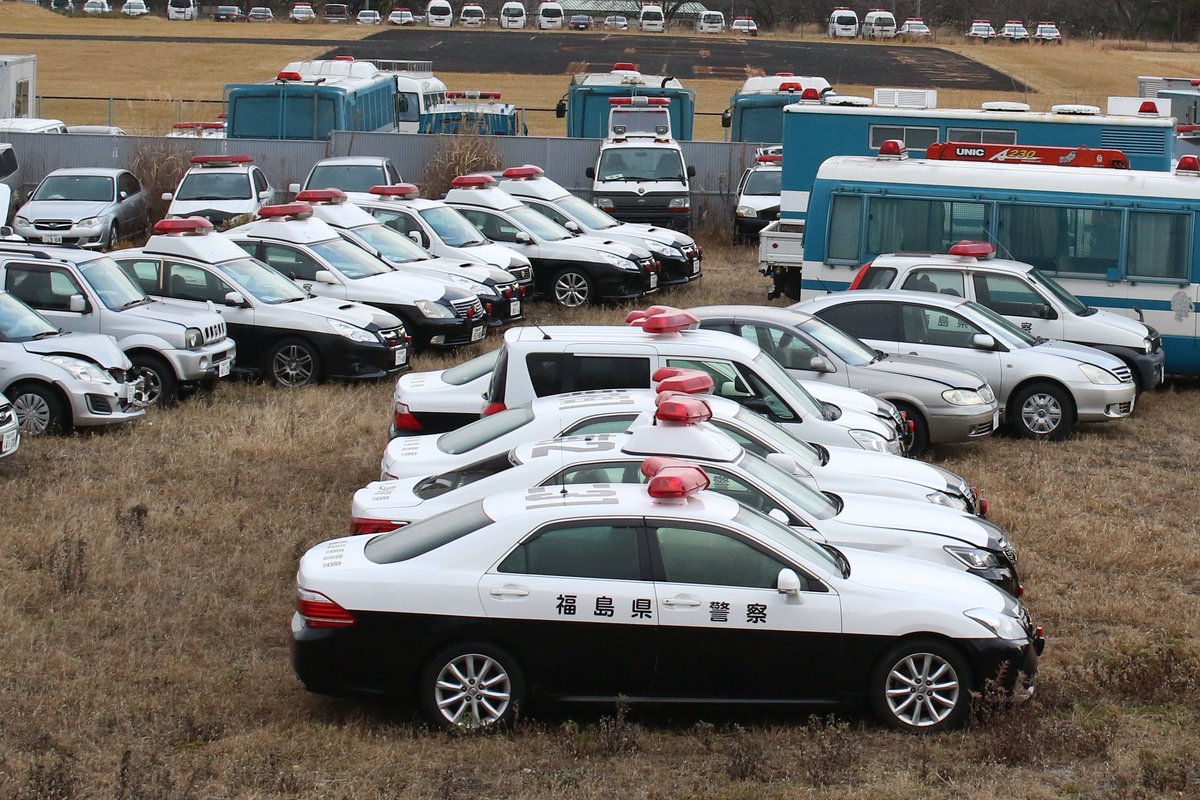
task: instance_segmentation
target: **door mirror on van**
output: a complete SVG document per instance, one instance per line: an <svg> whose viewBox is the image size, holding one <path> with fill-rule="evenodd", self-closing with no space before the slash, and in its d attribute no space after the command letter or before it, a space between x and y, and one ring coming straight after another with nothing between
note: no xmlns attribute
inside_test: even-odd
<svg viewBox="0 0 1200 800"><path fill-rule="evenodd" d="M1035 312L1037 317L1042 319L1049 320L1055 319L1056 315L1051 306L1043 303L1035 307Z"/></svg>
<svg viewBox="0 0 1200 800"><path fill-rule="evenodd" d="M996 345L995 339L991 335L985 334L975 334L972 338L972 347L976 349L989 351L995 349Z"/></svg>
<svg viewBox="0 0 1200 800"><path fill-rule="evenodd" d="M585 172L586 177L590 179L594 179L596 174L594 167L587 167Z"/></svg>
<svg viewBox="0 0 1200 800"><path fill-rule="evenodd" d="M230 291L224 295L224 305L231 307L247 307L248 304L244 297L239 293L234 291Z"/></svg>
<svg viewBox="0 0 1200 800"><path fill-rule="evenodd" d="M76 313L88 313L90 310L89 305L85 297L80 294L74 294L69 298L68 311Z"/></svg>
<svg viewBox="0 0 1200 800"><path fill-rule="evenodd" d="M555 116L559 119L565 118L567 110L566 100L560 99L556 105L555 110Z"/></svg>
<svg viewBox="0 0 1200 800"><path fill-rule="evenodd" d="M264 201L269 200L272 196L272 192L269 190L263 190L258 193L258 199Z"/></svg>
<svg viewBox="0 0 1200 800"><path fill-rule="evenodd" d="M809 368L811 371L822 372L831 372L832 370L822 356L813 356L809 363Z"/></svg>
<svg viewBox="0 0 1200 800"><path fill-rule="evenodd" d="M571 232L577 234L581 233L582 231L580 227L576 222L572 221L566 221L563 226L564 227Z"/></svg>
<svg viewBox="0 0 1200 800"><path fill-rule="evenodd" d="M694 178L696 174L696 170L694 166L688 165L686 169L686 173L688 178Z"/></svg>
<svg viewBox="0 0 1200 800"><path fill-rule="evenodd" d="M317 270L314 275L314 280L319 283L332 285L336 285L337 282L333 275L333 273L328 270Z"/></svg>
<svg viewBox="0 0 1200 800"><path fill-rule="evenodd" d="M800 578L796 572L788 567L780 570L777 580L777 591L799 600L803 584Z"/></svg>
<svg viewBox="0 0 1200 800"><path fill-rule="evenodd" d="M128 199L129 195L127 191L120 191L118 195L119 200L123 200Z"/></svg>
<svg viewBox="0 0 1200 800"><path fill-rule="evenodd" d="M739 380L735 381L725 381L720 384L719 396L729 398L747 398L753 396Z"/></svg>
<svg viewBox="0 0 1200 800"><path fill-rule="evenodd" d="M293 195L298 194L301 189L301 185L298 183L290 183L288 186L288 192Z"/></svg>
<svg viewBox="0 0 1200 800"><path fill-rule="evenodd" d="M419 230L413 230L408 232L408 237L415 243L422 247L428 246L425 236Z"/></svg>
<svg viewBox="0 0 1200 800"><path fill-rule="evenodd" d="M721 119L721 128L731 128L732 120L731 109L727 109L722 112Z"/></svg>
<svg viewBox="0 0 1200 800"><path fill-rule="evenodd" d="M769 453L764 457L767 462L789 474L800 474L795 458L785 453Z"/></svg>
<svg viewBox="0 0 1200 800"><path fill-rule="evenodd" d="M161 195L161 200L165 202L170 202L173 198L173 193L166 192Z"/></svg>
<svg viewBox="0 0 1200 800"><path fill-rule="evenodd" d="M527 232L520 231L515 234L515 242L519 244L528 245L533 243L533 239Z"/></svg>

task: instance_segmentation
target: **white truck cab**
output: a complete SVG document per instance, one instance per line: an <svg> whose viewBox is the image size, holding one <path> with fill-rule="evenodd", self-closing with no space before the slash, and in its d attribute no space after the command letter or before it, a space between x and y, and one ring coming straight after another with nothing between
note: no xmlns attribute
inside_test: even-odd
<svg viewBox="0 0 1200 800"><path fill-rule="evenodd" d="M734 224L734 242L738 243L757 239L760 231L769 224L779 218L781 197L782 147L770 147L756 155L754 166L745 170L738 184Z"/></svg>
<svg viewBox="0 0 1200 800"><path fill-rule="evenodd" d="M593 204L624 222L657 224L686 232L690 230L691 204L689 179L695 176L695 167L687 166L680 145L672 136L669 109L671 98L636 96L609 98L610 109L608 136L601 145L595 167L589 167L586 174L593 179Z"/></svg>

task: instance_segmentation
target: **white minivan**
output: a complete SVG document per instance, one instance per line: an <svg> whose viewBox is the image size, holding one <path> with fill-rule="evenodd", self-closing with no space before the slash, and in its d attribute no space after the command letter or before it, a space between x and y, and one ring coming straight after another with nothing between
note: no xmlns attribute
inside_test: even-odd
<svg viewBox="0 0 1200 800"><path fill-rule="evenodd" d="M462 7L459 17L459 24L465 27L482 27L486 21L486 17L482 7L479 2L465 2Z"/></svg>
<svg viewBox="0 0 1200 800"><path fill-rule="evenodd" d="M648 2L642 4L639 14L639 28L645 32L663 32L665 28L665 17L662 6L652 2Z"/></svg>
<svg viewBox="0 0 1200 800"><path fill-rule="evenodd" d="M197 0L169 0L167 7L167 15L169 20L195 20L198 16L198 4Z"/></svg>
<svg viewBox="0 0 1200 800"><path fill-rule="evenodd" d="M451 4L445 0L432 0L426 8L426 21L428 26L433 27L451 27L453 20L454 13Z"/></svg>
<svg viewBox="0 0 1200 800"><path fill-rule="evenodd" d="M863 19L860 34L864 39L889 39L895 37L897 28L896 20L892 12L876 9L868 12Z"/></svg>
<svg viewBox="0 0 1200 800"><path fill-rule="evenodd" d="M699 33L720 33L725 31L725 19L723 13L718 11L705 11L698 17L695 30Z"/></svg>
<svg viewBox="0 0 1200 800"><path fill-rule="evenodd" d="M828 21L828 36L835 38L856 38L859 33L859 21L856 13L848 7L834 7Z"/></svg>
<svg viewBox="0 0 1200 800"><path fill-rule="evenodd" d="M539 4L537 11L536 25L538 29L542 30L553 29L562 29L564 26L564 13L562 5L554 0L548 0Z"/></svg>
<svg viewBox="0 0 1200 800"><path fill-rule="evenodd" d="M526 22L526 11L523 4L514 0L505 3L501 9L499 19L499 24L502 29L524 29Z"/></svg>

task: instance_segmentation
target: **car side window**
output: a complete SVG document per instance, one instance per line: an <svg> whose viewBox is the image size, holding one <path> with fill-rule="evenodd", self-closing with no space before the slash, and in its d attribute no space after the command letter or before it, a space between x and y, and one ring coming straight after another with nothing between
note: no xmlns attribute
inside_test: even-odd
<svg viewBox="0 0 1200 800"><path fill-rule="evenodd" d="M601 463L583 464L564 469L540 484L546 486L599 483L613 484L641 483L640 463L630 462Z"/></svg>
<svg viewBox="0 0 1200 800"><path fill-rule="evenodd" d="M505 573L622 580L643 580L643 574L638 529L630 525L614 524L569 524L539 532L512 551L499 565L498 572Z"/></svg>
<svg viewBox="0 0 1200 800"><path fill-rule="evenodd" d="M710 467L706 469L711 482L710 489L733 499L743 505L762 512L767 513L777 509L784 511L776 501L738 476L719 468ZM796 520L788 513L788 524L793 525L798 524Z"/></svg>
<svg viewBox="0 0 1200 800"><path fill-rule="evenodd" d="M739 336L755 343L783 366L788 369L811 370L810 361L820 354L803 339L788 331L776 327L763 325L741 324L736 332Z"/></svg>
<svg viewBox="0 0 1200 800"><path fill-rule="evenodd" d="M308 255L292 248L277 245L267 244L261 246L261 252L260 259L292 280L302 280L315 281L317 271L324 268Z"/></svg>
<svg viewBox="0 0 1200 800"><path fill-rule="evenodd" d="M520 231L517 227L503 218L493 214L475 209L467 209L459 208L458 210L477 228L489 239L499 242L515 243L517 235Z"/></svg>
<svg viewBox="0 0 1200 800"><path fill-rule="evenodd" d="M860 339L871 339L891 342L900 341L898 305L894 303L876 302L847 303L820 309L815 314L827 322Z"/></svg>
<svg viewBox="0 0 1200 800"><path fill-rule="evenodd" d="M166 296L177 299L201 302L210 301L219 304L224 304L224 294L234 290L231 286L205 270L195 266L181 263L167 263L166 270L168 277L166 283Z"/></svg>
<svg viewBox="0 0 1200 800"><path fill-rule="evenodd" d="M390 185L395 185L401 183L401 178L397 170L391 162L387 162L385 165L385 177Z"/></svg>
<svg viewBox="0 0 1200 800"><path fill-rule="evenodd" d="M18 264L11 264L6 267L5 288L16 297L35 309L69 311L70 298L74 295L86 295L73 277L65 271L40 267L28 267Z"/></svg>
<svg viewBox="0 0 1200 800"><path fill-rule="evenodd" d="M567 392L597 389L636 388L650 388L650 362L648 357L584 357L563 353L533 353L526 356L526 363L534 393L539 397Z"/></svg>
<svg viewBox="0 0 1200 800"><path fill-rule="evenodd" d="M368 210L382 224L407 236L416 231L420 238L421 246L428 246L429 240L421 226L413 217L406 213L373 208Z"/></svg>
<svg viewBox="0 0 1200 800"><path fill-rule="evenodd" d="M756 439L752 439L743 432L731 426L727 423L721 420L714 419L712 423L745 449L746 451L758 456L763 457L771 453L777 452L777 450L769 448L761 442Z"/></svg>
<svg viewBox="0 0 1200 800"><path fill-rule="evenodd" d="M161 263L157 260L139 259L137 260L121 260L117 262L124 272L128 275L148 294L161 295L158 285Z"/></svg>
<svg viewBox="0 0 1200 800"><path fill-rule="evenodd" d="M609 433L623 433L628 431L629 427L638 415L632 414L630 415L608 416L598 419L585 420L568 427L562 432L561 436L570 436Z"/></svg>
<svg viewBox="0 0 1200 800"><path fill-rule="evenodd" d="M744 371L729 361L689 359L667 359L667 366L704 371L713 378L715 395L731 399L757 412L765 414L777 421L795 419L795 414L785 401L764 381L751 370Z"/></svg>
<svg viewBox="0 0 1200 800"><path fill-rule="evenodd" d="M909 274L902 285L902 289L940 293L964 298L964 276L961 272L949 270L939 270L918 269Z"/></svg>
<svg viewBox="0 0 1200 800"><path fill-rule="evenodd" d="M681 526L660 526L653 531L660 552L665 580L672 583L694 584L766 589L774 589L777 585L779 571L791 566L727 533L695 527Z"/></svg>
<svg viewBox="0 0 1200 800"><path fill-rule="evenodd" d="M127 172L120 174L118 182L118 190L125 193L126 197L132 197L141 191L141 187L136 177Z"/></svg>
<svg viewBox="0 0 1200 800"><path fill-rule="evenodd" d="M981 273L973 275L973 282L977 302L1003 316L1012 316L1032 318L1047 318L1050 310L1044 299L1023 281L1012 276Z"/></svg>
<svg viewBox="0 0 1200 800"><path fill-rule="evenodd" d="M901 311L903 334L902 342L964 348L972 347L973 336L984 332L954 312L939 308L905 304Z"/></svg>
<svg viewBox="0 0 1200 800"><path fill-rule="evenodd" d="M252 171L254 188L256 194L269 190L269 184L264 173L256 169Z"/></svg>
<svg viewBox="0 0 1200 800"><path fill-rule="evenodd" d="M559 224L564 226L571 220L559 211L551 206L540 203L530 203L529 206L534 210L546 217Z"/></svg>

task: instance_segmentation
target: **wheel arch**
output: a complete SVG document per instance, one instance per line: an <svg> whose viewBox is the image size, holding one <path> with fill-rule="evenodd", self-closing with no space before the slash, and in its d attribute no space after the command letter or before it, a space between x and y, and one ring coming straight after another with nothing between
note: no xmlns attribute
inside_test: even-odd
<svg viewBox="0 0 1200 800"><path fill-rule="evenodd" d="M171 369L177 381L186 382L182 376L179 367L171 357L167 355L152 342L141 341L128 346L122 343L122 348L128 358L132 361L137 356L148 356L164 363Z"/></svg>
<svg viewBox="0 0 1200 800"><path fill-rule="evenodd" d="M1025 378L1015 385L1008 394L1005 406L1005 422L1011 422L1012 416L1016 411L1011 400L1033 384L1048 384L1064 392L1070 403L1070 427L1078 424L1078 412L1076 399L1072 391L1058 378L1046 375L1039 375Z"/></svg>
<svg viewBox="0 0 1200 800"><path fill-rule="evenodd" d="M14 390L26 385L34 385L47 388L53 392L62 403L67 415L65 426L67 431L74 427L76 418L76 411L70 393L59 381L45 378L40 376L26 374L15 379L0 389L0 393L4 395L10 402L14 401Z"/></svg>
<svg viewBox="0 0 1200 800"><path fill-rule="evenodd" d="M883 665L884 657L889 651L900 645L919 640L933 640L952 648L966 663L971 671L971 691L978 691L981 687L979 673L979 665L973 657L969 649L960 644L955 638L942 633L930 631L914 631L881 644L878 650L871 659L866 675L868 684L865 688L869 691L869 682L876 671Z"/></svg>

